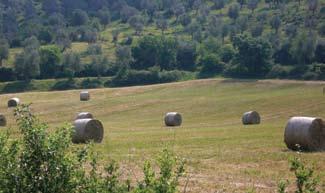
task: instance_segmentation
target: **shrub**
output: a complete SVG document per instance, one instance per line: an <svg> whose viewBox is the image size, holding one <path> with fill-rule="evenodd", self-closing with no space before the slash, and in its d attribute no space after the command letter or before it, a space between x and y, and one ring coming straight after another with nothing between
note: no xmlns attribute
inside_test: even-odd
<svg viewBox="0 0 325 193"><path fill-rule="evenodd" d="M318 78L318 74L314 72L307 72L303 74L302 77L303 80L317 80Z"/></svg>
<svg viewBox="0 0 325 193"><path fill-rule="evenodd" d="M81 83L81 87L84 88L99 88L103 87L103 84L101 80L99 79L92 79L88 78L84 80Z"/></svg>
<svg viewBox="0 0 325 193"><path fill-rule="evenodd" d="M69 79L56 82L56 83L52 88L52 90L63 90L74 89L78 88L78 87L74 79L69 78Z"/></svg>
<svg viewBox="0 0 325 193"><path fill-rule="evenodd" d="M266 77L269 78L284 78L288 77L288 76L290 72L290 68L277 64L273 66L270 71L267 75Z"/></svg>
<svg viewBox="0 0 325 193"><path fill-rule="evenodd" d="M233 47L230 45L225 45L224 47L223 45L220 55L220 59L221 57L222 62L227 63L228 63L232 60L235 55L235 51Z"/></svg>
<svg viewBox="0 0 325 193"><path fill-rule="evenodd" d="M295 193L320 193L317 189L317 188L319 181L318 177L314 177L314 169L312 168L306 167L302 161L298 158L294 158L290 160L289 159L290 165L290 170L295 173L296 181L296 188ZM289 183L288 179L287 181L281 181L278 185L278 192L281 193L286 193L286 189Z"/></svg>
<svg viewBox="0 0 325 193"><path fill-rule="evenodd" d="M204 56L200 59L200 61L201 69L199 75L199 77L210 77L215 75L218 74L222 73L222 72L224 69L224 63L220 62L220 60L218 56L214 54L209 54Z"/></svg>
<svg viewBox="0 0 325 193"><path fill-rule="evenodd" d="M101 192L105 193L150 192L175 193L179 184L179 178L183 176L184 172L184 161L177 159L169 150L164 150L158 158L157 163L159 171L157 175L150 163L146 162L143 170L145 179L138 181L133 187L130 180L121 180L118 165L115 161L111 162L105 167L103 171L98 169L99 167L97 157L90 145L71 149L71 133L72 129L69 126L63 127L50 134L45 130L49 127L46 124L42 123L30 112L29 105L23 105L15 108L15 115L21 134L21 139L13 140L9 140L9 134L4 135L0 135L0 192L47 192L70 193L86 193Z"/></svg>
<svg viewBox="0 0 325 193"><path fill-rule="evenodd" d="M105 86L114 86L112 87L121 86L129 86L140 85L153 84L170 82L174 82L179 80L183 77L184 73L180 71L175 70L173 71L164 71L160 72L159 69L153 68L149 70L138 70L140 71L124 68L122 68L112 80L105 83Z"/></svg>
<svg viewBox="0 0 325 193"><path fill-rule="evenodd" d="M64 193L76 192L78 185L74 178L76 176L81 172L84 159L84 155L79 153L73 153L69 151L70 143L70 127L66 127L59 129L51 135L46 132L47 125L39 122L37 118L30 113L29 106L24 105L15 109L15 115L22 137L21 142L17 140L12 141L8 139L8 135L0 137L0 192L66 192Z"/></svg>
<svg viewBox="0 0 325 193"><path fill-rule="evenodd" d="M161 83L174 82L182 79L185 75L185 73L181 71L175 70L173 71L163 71L159 73L159 82Z"/></svg>
<svg viewBox="0 0 325 193"><path fill-rule="evenodd" d="M12 68L1 67L0 70L0 82L12 81L16 79L16 76Z"/></svg>

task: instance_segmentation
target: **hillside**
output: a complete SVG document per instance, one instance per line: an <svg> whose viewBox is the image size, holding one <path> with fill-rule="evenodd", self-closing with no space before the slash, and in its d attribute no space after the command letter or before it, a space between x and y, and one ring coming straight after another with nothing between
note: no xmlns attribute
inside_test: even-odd
<svg viewBox="0 0 325 193"><path fill-rule="evenodd" d="M144 73L150 74L154 70L168 71L173 70L198 72L198 77L213 77L217 75L246 78L258 77L304 79L325 79L325 43L324 39L325 31L325 0L307 0L303 1L285 0L276 1L264 0L179 0L175 1L165 0L150 1L146 0L98 0L94 2L89 0L47 0L43 1L29 0L0 1L1 18L0 37L1 44L0 53L3 68L0 64L0 81L78 77L117 76L117 84L122 85L121 80L127 79L132 80L142 77ZM134 71L141 70L140 74ZM123 71L126 67L128 71Z"/></svg>
<svg viewBox="0 0 325 193"><path fill-rule="evenodd" d="M32 103L32 110L44 121L48 122L52 128L62 125L66 122L71 123L77 112L84 111L92 112L104 124L105 132L103 143L94 145L104 163L112 159L121 161L124 175L129 176L133 179L140 173L142 162L158 153L165 147L171 149L179 156L188 159L187 168L189 180L188 192L214 192L219 189L228 192L273 192L280 179L290 179L294 183L293 175L289 170L288 159L297 155L310 164L314 164L316 174L320 176L322 191L325 191L325 157L324 153L303 153L299 154L289 151L283 142L284 128L289 117L297 115L325 117L323 88L324 82L278 81L280 80L242 81L223 79L209 79L148 86L90 90L91 98L90 102L79 102L79 91L39 92L0 95L0 112L5 114L9 119L9 128L16 128L11 110L6 108L6 101L11 97L18 97L25 103ZM163 117L165 113L170 111L177 111L182 113L184 121L181 127L173 129L169 129L163 126ZM262 115L262 124L254 126L242 126L241 121L242 113L251 110L256 110ZM18 130L10 129L14 136ZM182 188L186 179L183 179Z"/></svg>

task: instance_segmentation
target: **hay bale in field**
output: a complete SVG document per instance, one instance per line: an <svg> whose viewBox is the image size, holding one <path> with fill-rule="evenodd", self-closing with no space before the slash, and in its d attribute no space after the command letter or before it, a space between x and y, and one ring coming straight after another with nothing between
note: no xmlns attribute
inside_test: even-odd
<svg viewBox="0 0 325 193"><path fill-rule="evenodd" d="M181 114L180 114L176 112L170 112L166 114L165 117L165 125L168 126L180 126L182 123L182 118Z"/></svg>
<svg viewBox="0 0 325 193"><path fill-rule="evenodd" d="M82 119L93 119L94 118L92 114L88 112L82 112L78 114L75 120Z"/></svg>
<svg viewBox="0 0 325 193"><path fill-rule="evenodd" d="M86 101L90 100L90 95L88 91L82 91L80 94L80 100L82 101Z"/></svg>
<svg viewBox="0 0 325 193"><path fill-rule="evenodd" d="M3 114L0 114L0 126L6 126L7 123L6 118Z"/></svg>
<svg viewBox="0 0 325 193"><path fill-rule="evenodd" d="M20 103L20 99L18 98L11 98L8 102L8 107L17 107Z"/></svg>
<svg viewBox="0 0 325 193"><path fill-rule="evenodd" d="M316 151L325 151L325 131L324 124L323 120L319 118L307 117L292 117L288 122L286 126L284 136L284 140L288 148L293 150Z"/></svg>
<svg viewBox="0 0 325 193"><path fill-rule="evenodd" d="M74 121L74 129L75 131L72 137L72 142L75 143L86 143L90 141L93 141L97 143L101 143L103 138L104 131L102 123L100 121L92 119L79 119Z"/></svg>
<svg viewBox="0 0 325 193"><path fill-rule="evenodd" d="M251 111L244 113L242 117L242 122L244 125L255 124L260 124L261 119L259 114L257 113L259 112L254 111Z"/></svg>

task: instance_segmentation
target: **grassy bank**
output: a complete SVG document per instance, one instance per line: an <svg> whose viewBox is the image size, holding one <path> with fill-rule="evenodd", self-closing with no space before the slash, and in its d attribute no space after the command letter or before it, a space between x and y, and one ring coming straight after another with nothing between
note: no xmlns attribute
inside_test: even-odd
<svg viewBox="0 0 325 193"><path fill-rule="evenodd" d="M32 109L43 121L48 122L54 128L66 122L71 123L77 112L86 111L92 112L96 118L102 121L105 128L104 142L95 146L103 162L113 159L119 160L125 175L135 179L140 173L143 161L153 157L165 147L173 150L178 155L187 159L187 168L189 180L188 187L188 192L214 192L221 189L227 192L246 192L250 190L257 192L274 192L280 179L290 179L294 183L293 175L289 170L288 161L290 157L297 156L301 157L310 164L314 164L316 173L320 175L323 191L325 191L325 153L308 153L298 154L287 149L283 141L284 128L288 119L293 115L325 117L323 86L323 82L308 82L265 80L261 81L240 81L220 79L209 79L157 85L136 87L95 89L90 91L92 99L88 102L79 102L79 91L39 92L0 95L0 112L5 114L8 118L8 127L16 128L11 110L7 109L6 104L7 99L14 96L18 97L25 103L33 102ZM183 126L174 129L166 128L163 123L164 113L170 111L177 111L183 114ZM261 114L262 124L253 126L242 126L241 121L242 113L250 110L256 110ZM14 136L17 130L12 129Z"/></svg>

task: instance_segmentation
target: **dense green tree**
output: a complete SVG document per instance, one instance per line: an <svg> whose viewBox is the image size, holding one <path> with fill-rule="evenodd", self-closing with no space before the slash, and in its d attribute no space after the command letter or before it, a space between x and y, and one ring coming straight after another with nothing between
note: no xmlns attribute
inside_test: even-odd
<svg viewBox="0 0 325 193"><path fill-rule="evenodd" d="M95 55L90 58L92 58L91 61L91 68L96 72L97 76L104 76L106 74L106 70L107 72L109 66L109 62L108 58L102 55Z"/></svg>
<svg viewBox="0 0 325 193"><path fill-rule="evenodd" d="M209 53L200 58L199 65L200 63L201 68L200 73L200 77L209 77L218 74L222 73L222 72L224 68L224 64L221 62L219 57L218 56L218 55L211 53Z"/></svg>
<svg viewBox="0 0 325 193"><path fill-rule="evenodd" d="M162 34L164 34L164 33L168 28L168 21L166 19L160 18L156 20L156 24L157 28L161 30Z"/></svg>
<svg viewBox="0 0 325 193"><path fill-rule="evenodd" d="M60 2L57 0L44 0L42 4L42 8L45 12L46 13L49 15L51 15L55 13L58 13L60 10Z"/></svg>
<svg viewBox="0 0 325 193"><path fill-rule="evenodd" d="M65 49L70 47L71 46L71 42L68 32L63 29L59 29L56 34L55 41L56 44L64 51Z"/></svg>
<svg viewBox="0 0 325 193"><path fill-rule="evenodd" d="M281 22L281 20L279 16L277 15L276 15L272 17L270 21L271 28L272 27L275 31L277 34L279 29L280 28Z"/></svg>
<svg viewBox="0 0 325 193"><path fill-rule="evenodd" d="M313 59L316 47L316 37L314 33L308 32L309 33L302 31L293 39L292 45L290 51L297 61L299 65L303 65L307 64L313 60L311 59Z"/></svg>
<svg viewBox="0 0 325 193"><path fill-rule="evenodd" d="M184 3L179 2L181 3L178 3L172 8L173 12L176 17L177 22L179 18L179 16L180 16L184 14L185 12L185 8L183 4Z"/></svg>
<svg viewBox="0 0 325 193"><path fill-rule="evenodd" d="M273 57L275 62L276 63L284 65L292 65L296 63L290 51L292 45L291 44L289 40L286 40L282 42L280 47L274 51Z"/></svg>
<svg viewBox="0 0 325 193"><path fill-rule="evenodd" d="M318 8L319 4L318 0L308 0L307 2L308 6L308 10L313 13L311 14L314 15L315 15L315 13Z"/></svg>
<svg viewBox="0 0 325 193"><path fill-rule="evenodd" d="M179 43L178 41L177 56L177 68L181 70L193 71L196 70L196 62L198 55L196 49L196 45L192 43L184 41L180 41Z"/></svg>
<svg viewBox="0 0 325 193"><path fill-rule="evenodd" d="M176 39L162 36L146 36L141 38L136 46L132 48L132 55L135 61L132 67L136 69L147 69L154 66L158 66L162 69L171 70L176 68L177 44Z"/></svg>
<svg viewBox="0 0 325 193"><path fill-rule="evenodd" d="M191 16L187 14L185 14L181 15L178 19L179 23L184 27L188 26L190 24L192 20Z"/></svg>
<svg viewBox="0 0 325 193"><path fill-rule="evenodd" d="M247 6L249 10L250 9L253 15L255 9L257 8L259 1L260 0L248 0Z"/></svg>
<svg viewBox="0 0 325 193"><path fill-rule="evenodd" d="M230 5L230 7L228 9L228 16L233 19L235 20L239 17L240 7L238 3L237 3Z"/></svg>
<svg viewBox="0 0 325 193"><path fill-rule="evenodd" d="M136 8L128 6L129 5L124 5L126 6L123 6L120 12L121 21L124 23L125 23L133 16L137 15L139 11Z"/></svg>
<svg viewBox="0 0 325 193"><path fill-rule="evenodd" d="M16 55L15 60L15 71L20 79L29 80L32 78L37 78L40 74L40 60L39 47L40 45L36 37L33 36L25 40L23 44L24 44L24 51Z"/></svg>
<svg viewBox="0 0 325 193"><path fill-rule="evenodd" d="M8 59L9 53L9 45L7 41L8 40L2 39L0 39L0 67L2 67L3 61L4 59Z"/></svg>
<svg viewBox="0 0 325 193"><path fill-rule="evenodd" d="M251 35L254 37L258 37L262 35L264 28L265 27L261 24L257 24L251 27Z"/></svg>
<svg viewBox="0 0 325 193"><path fill-rule="evenodd" d="M248 26L248 24L249 18L246 16L240 16L236 21L236 26L237 24L238 28L240 31L242 33L247 30Z"/></svg>
<svg viewBox="0 0 325 193"><path fill-rule="evenodd" d="M111 15L108 9L106 8L102 8L104 9L99 10L98 15L99 20L102 25L106 27L111 21Z"/></svg>
<svg viewBox="0 0 325 193"><path fill-rule="evenodd" d="M315 55L315 60L320 63L324 63L325 65L325 40L323 39L319 39L316 46Z"/></svg>
<svg viewBox="0 0 325 193"><path fill-rule="evenodd" d="M237 52L235 62L239 64L240 68L242 69L241 74L246 76L257 77L263 76L269 71L271 62L271 56L272 52L271 47L269 43L263 39L259 38L253 38L246 35L239 35L234 38L233 44Z"/></svg>
<svg viewBox="0 0 325 193"><path fill-rule="evenodd" d="M71 21L73 26L74 25L76 26L85 25L89 20L88 14L85 11L77 9L78 10L73 11Z"/></svg>
<svg viewBox="0 0 325 193"><path fill-rule="evenodd" d="M221 50L219 56L220 54L220 58L222 62L226 63L230 63L232 59L233 59L235 55L235 51L232 45L230 44L222 46Z"/></svg>
<svg viewBox="0 0 325 193"><path fill-rule="evenodd" d="M213 8L217 10L219 10L223 9L226 3L225 1L227 0L213 0L214 4Z"/></svg>
<svg viewBox="0 0 325 193"><path fill-rule="evenodd" d="M321 36L325 36L325 22L324 22L320 24L318 28L318 32Z"/></svg>
<svg viewBox="0 0 325 193"><path fill-rule="evenodd" d="M129 25L134 29L137 35L140 35L143 30L145 23L144 18L140 15L134 15L136 16L132 16L128 21Z"/></svg>
<svg viewBox="0 0 325 193"><path fill-rule="evenodd" d="M39 52L36 50L32 50L30 51L21 53L15 56L15 72L17 73L18 77L23 79L26 80L30 80L30 79L38 77L40 74L40 68L39 63L40 65L40 59Z"/></svg>
<svg viewBox="0 0 325 193"><path fill-rule="evenodd" d="M149 22L152 22L153 21L153 17L158 8L158 4L157 1L147 0L141 0L140 5L141 8L144 9L149 16Z"/></svg>
<svg viewBox="0 0 325 193"><path fill-rule="evenodd" d="M57 72L58 73L61 69L62 54L60 48L54 45L50 45L52 46L47 46L40 48L40 72L41 78L54 78Z"/></svg>
<svg viewBox="0 0 325 193"><path fill-rule="evenodd" d="M237 0L237 1L240 5L240 9L244 8L243 7L247 2L247 0Z"/></svg>
<svg viewBox="0 0 325 193"><path fill-rule="evenodd" d="M79 54L71 51L67 51L63 53L63 57L62 61L63 71L66 72L71 73L73 76L76 73L80 72L82 69L81 61L80 56Z"/></svg>
<svg viewBox="0 0 325 193"><path fill-rule="evenodd" d="M128 46L117 46L115 53L116 57L116 61L115 63L121 67L121 66L125 66L129 68L130 65L134 60L132 56L132 52L130 47Z"/></svg>
<svg viewBox="0 0 325 193"><path fill-rule="evenodd" d="M189 33L191 36L193 40L194 38L196 33L200 33L202 31L202 27L198 22L194 21L193 21L186 27L185 31Z"/></svg>

